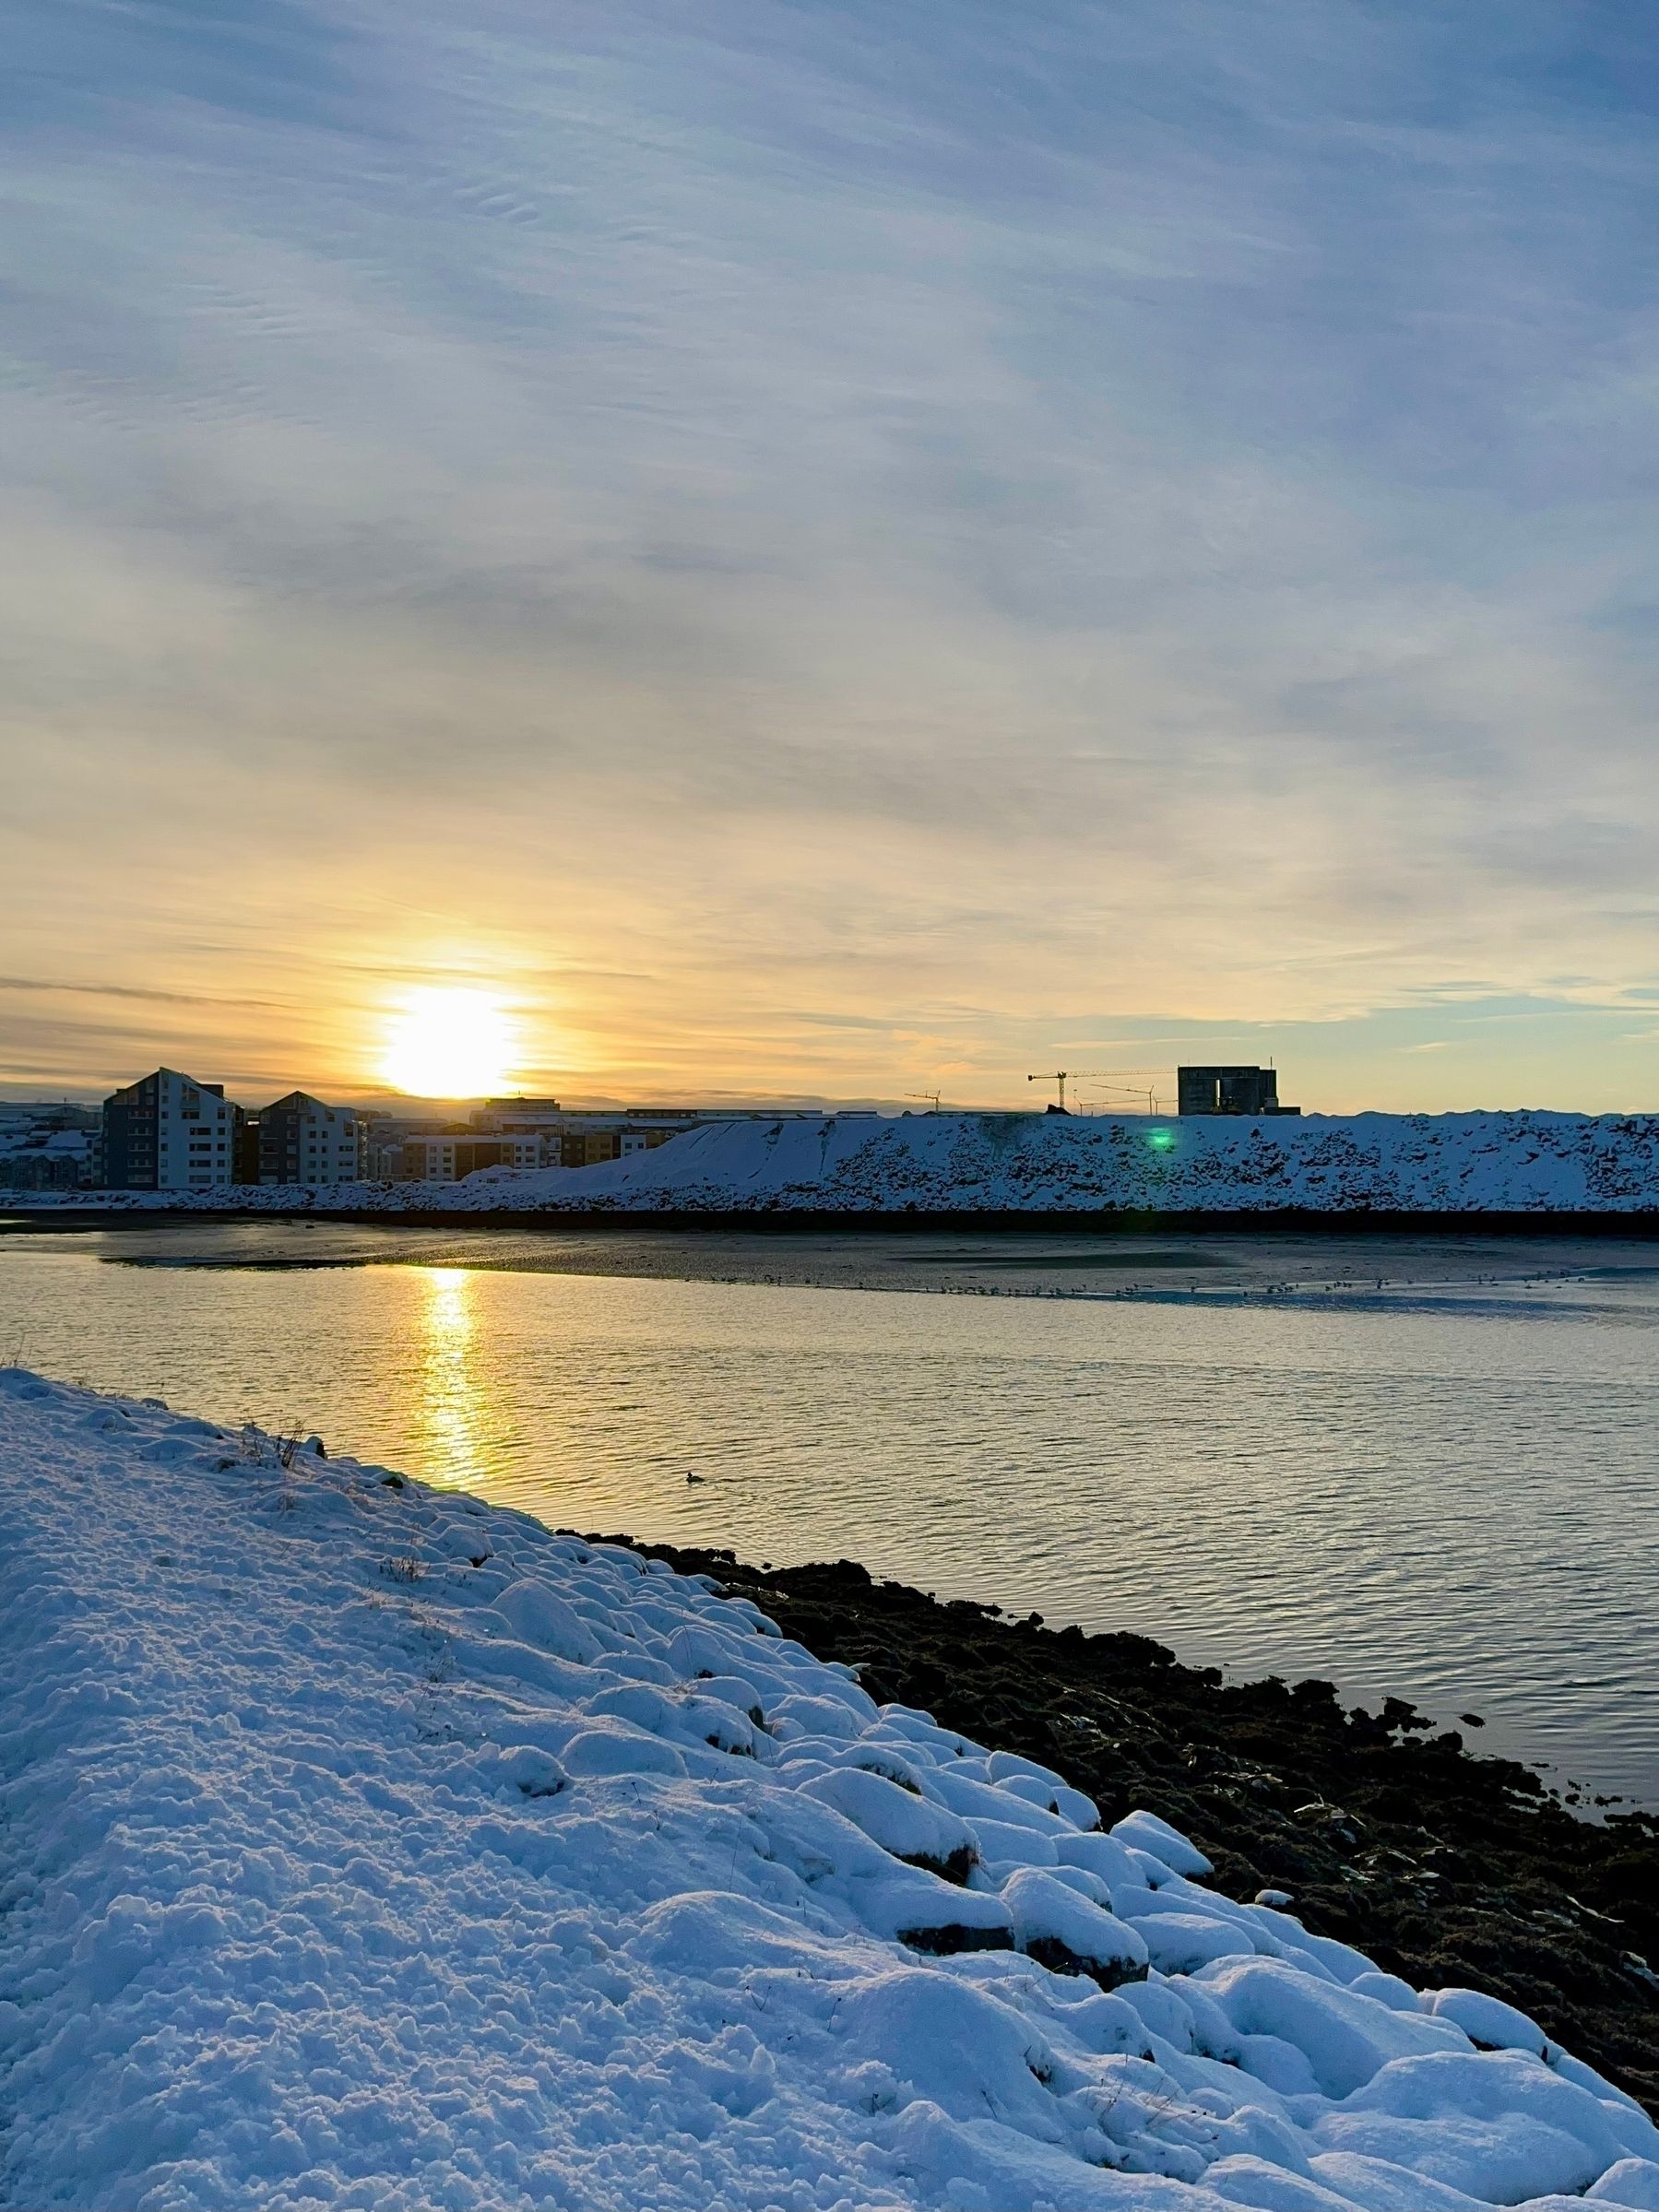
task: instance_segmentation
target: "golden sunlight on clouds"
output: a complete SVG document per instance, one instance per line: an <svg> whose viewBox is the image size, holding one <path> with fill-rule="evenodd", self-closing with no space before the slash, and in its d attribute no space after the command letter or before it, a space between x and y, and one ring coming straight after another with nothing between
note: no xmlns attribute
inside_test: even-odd
<svg viewBox="0 0 1659 2212"><path fill-rule="evenodd" d="M480 1096L504 1089L519 1047L516 1024L490 992L468 987L428 987L409 990L390 1019L379 1073L391 1087L409 1095L447 1099Z"/></svg>

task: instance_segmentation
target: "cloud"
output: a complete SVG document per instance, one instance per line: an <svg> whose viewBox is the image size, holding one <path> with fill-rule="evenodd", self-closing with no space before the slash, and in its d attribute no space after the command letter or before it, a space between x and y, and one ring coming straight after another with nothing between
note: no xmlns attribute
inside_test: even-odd
<svg viewBox="0 0 1659 2212"><path fill-rule="evenodd" d="M1659 391L1647 286L1656 142L1635 101L1659 36L1564 4L1374 10L1327 0L1248 15L1212 0L1136 10L963 6L674 9L361 0L195 17L66 3L36 22L0 253L12 309L0 452L25 527L0 556L16 800L0 848L16 895L3 957L21 975L50 904L58 970L250 1005L235 1051L350 1073L384 974L492 972L543 1010L550 1055L602 1082L653 1069L730 1083L818 1080L827 1035L869 1040L830 1072L895 1088L911 1038L1004 1072L1029 1024L1055 1038L1091 1020L1354 1023L1463 986L1610 1008L1653 986L1651 485L1642 475Z"/></svg>

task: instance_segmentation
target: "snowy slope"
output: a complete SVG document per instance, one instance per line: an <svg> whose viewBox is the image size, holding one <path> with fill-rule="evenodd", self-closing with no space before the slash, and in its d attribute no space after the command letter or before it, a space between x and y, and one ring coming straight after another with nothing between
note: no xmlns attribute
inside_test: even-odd
<svg viewBox="0 0 1659 2212"><path fill-rule="evenodd" d="M1659 1207L1659 1117L1594 1119L1570 1116L1484 1114L1462 1116L1171 1119L948 1115L883 1119L857 1115L768 1125L726 1123L690 1132L651 1154L556 1177L482 1175L466 1185L469 1203L500 1203L509 1188L533 1204L539 1185L554 1202L695 1209L774 1208L1061 1211L1105 1208L1225 1212L1291 1207L1386 1210L1625 1211Z"/></svg>
<svg viewBox="0 0 1659 2212"><path fill-rule="evenodd" d="M1409 1117L1149 1119L965 1114L892 1118L847 1114L771 1123L722 1122L681 1134L657 1151L577 1170L483 1171L456 1185L358 1185L321 1189L113 1195L99 1203L195 1208L314 1206L319 1211L704 1212L1091 1212L1110 1209L1229 1213L1299 1207L1321 1212L1659 1212L1659 1116L1590 1117L1516 1112ZM87 1193L61 1194L63 1202L87 1203Z"/></svg>
<svg viewBox="0 0 1659 2212"><path fill-rule="evenodd" d="M1089 1804L1044 1772L869 1699L847 1673L782 1639L754 1610L627 1552L555 1535L525 1517L272 1441L0 1370L0 1721L7 1904L0 1938L0 2202L152 2212L154 2207L844 2207L1449 2212L1492 2205L1659 2206L1659 2131L1508 2007L1464 1991L1420 1996L1284 1914L1212 1894L1193 1848L1146 1813L1098 1833Z"/></svg>

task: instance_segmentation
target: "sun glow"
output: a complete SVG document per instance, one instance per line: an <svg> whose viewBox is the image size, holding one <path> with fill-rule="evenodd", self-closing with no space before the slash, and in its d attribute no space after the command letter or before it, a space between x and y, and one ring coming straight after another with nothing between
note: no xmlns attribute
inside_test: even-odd
<svg viewBox="0 0 1659 2212"><path fill-rule="evenodd" d="M391 1020L380 1072L387 1082L407 1094L435 1098L476 1097L504 1089L516 1042L513 1021L488 992L465 987L431 987L411 990Z"/></svg>

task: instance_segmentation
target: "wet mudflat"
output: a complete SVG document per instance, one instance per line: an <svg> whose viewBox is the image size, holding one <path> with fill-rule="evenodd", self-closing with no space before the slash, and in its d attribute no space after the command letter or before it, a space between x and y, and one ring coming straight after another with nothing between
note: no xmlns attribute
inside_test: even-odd
<svg viewBox="0 0 1659 2212"><path fill-rule="evenodd" d="M316 1218L229 1221L117 1217L72 1231L42 1224L40 1216L0 1214L0 1249L60 1249L81 1243L93 1257L136 1266L282 1270L387 1265L846 1289L879 1289L978 1295L1320 1299L1516 1296L1529 1290L1659 1279L1659 1234L1527 1236L1455 1232L1216 1230L1179 1235L1122 1227L1018 1230L863 1228L840 1232L711 1228L678 1231L616 1219L603 1226L437 1228L421 1222L366 1224Z"/></svg>

